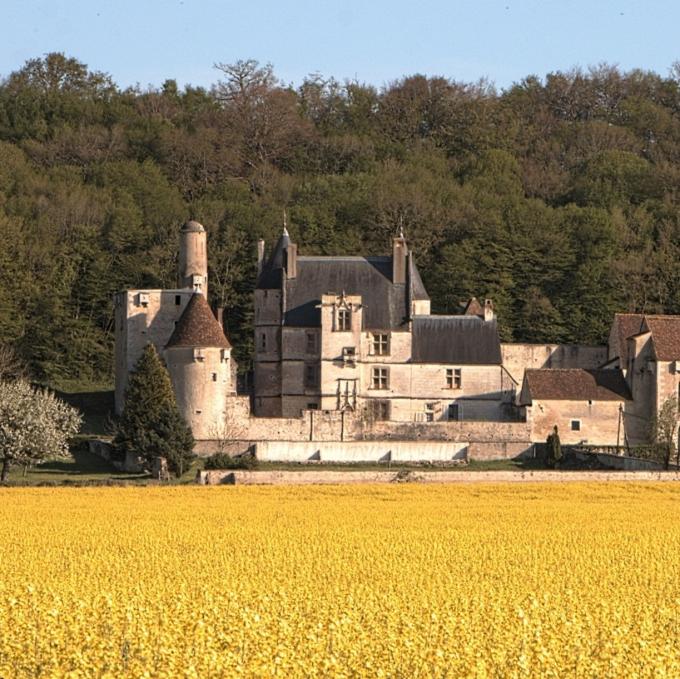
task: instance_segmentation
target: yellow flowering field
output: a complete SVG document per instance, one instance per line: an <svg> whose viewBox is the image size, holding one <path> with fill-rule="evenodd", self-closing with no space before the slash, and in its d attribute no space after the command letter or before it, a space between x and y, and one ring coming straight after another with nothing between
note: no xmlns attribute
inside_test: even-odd
<svg viewBox="0 0 680 679"><path fill-rule="evenodd" d="M229 677L234 676L329 677L676 677L680 676L680 485L591 483L423 486L80 488L76 489L0 488L0 677Z"/></svg>

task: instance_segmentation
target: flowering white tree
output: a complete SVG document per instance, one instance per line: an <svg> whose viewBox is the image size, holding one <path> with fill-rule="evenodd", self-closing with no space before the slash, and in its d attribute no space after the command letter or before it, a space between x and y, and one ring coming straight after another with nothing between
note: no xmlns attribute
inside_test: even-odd
<svg viewBox="0 0 680 679"><path fill-rule="evenodd" d="M56 397L53 393L45 389L33 387L26 381L0 381L0 460L1 466L0 481L6 480L11 464L29 465L54 457L62 457L68 455L68 440L80 430L81 416L77 410Z"/></svg>

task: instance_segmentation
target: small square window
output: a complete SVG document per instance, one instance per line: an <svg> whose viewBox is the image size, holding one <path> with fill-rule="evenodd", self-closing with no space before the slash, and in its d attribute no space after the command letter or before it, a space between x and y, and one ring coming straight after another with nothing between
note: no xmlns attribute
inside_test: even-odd
<svg viewBox="0 0 680 679"><path fill-rule="evenodd" d="M579 420L571 420L571 431L581 431L581 421Z"/></svg>
<svg viewBox="0 0 680 679"><path fill-rule="evenodd" d="M388 368L378 367L380 368L372 368L372 379L371 383L373 389L388 389L389 385L389 372Z"/></svg>
<svg viewBox="0 0 680 679"><path fill-rule="evenodd" d="M351 331L351 314L350 310L346 309L339 309L337 316L337 331Z"/></svg>

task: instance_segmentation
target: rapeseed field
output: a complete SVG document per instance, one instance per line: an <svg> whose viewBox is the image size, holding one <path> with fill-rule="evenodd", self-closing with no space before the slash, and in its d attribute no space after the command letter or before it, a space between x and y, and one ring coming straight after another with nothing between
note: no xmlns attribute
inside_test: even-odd
<svg viewBox="0 0 680 679"><path fill-rule="evenodd" d="M680 487L673 484L568 484L544 484L419 486L84 488L76 489L0 488L0 677L390 677L680 677Z"/></svg>

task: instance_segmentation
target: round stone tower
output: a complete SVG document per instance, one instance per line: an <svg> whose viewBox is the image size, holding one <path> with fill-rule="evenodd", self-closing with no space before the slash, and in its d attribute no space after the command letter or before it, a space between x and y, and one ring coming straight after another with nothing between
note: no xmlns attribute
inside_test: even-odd
<svg viewBox="0 0 680 679"><path fill-rule="evenodd" d="M181 414L190 426L196 440L216 439L225 425L229 397L236 394L234 375L236 370L231 357L231 347L221 327L209 307L203 294L193 294L165 348L165 359Z"/></svg>
<svg viewBox="0 0 680 679"><path fill-rule="evenodd" d="M179 288L190 288L201 293L207 297L208 279L207 240L205 228L199 223L195 221L186 222L180 232L179 271Z"/></svg>

